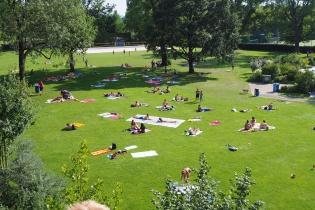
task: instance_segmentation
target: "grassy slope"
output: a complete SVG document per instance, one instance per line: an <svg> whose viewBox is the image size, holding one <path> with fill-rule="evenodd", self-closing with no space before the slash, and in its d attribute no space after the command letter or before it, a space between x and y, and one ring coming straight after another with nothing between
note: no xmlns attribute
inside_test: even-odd
<svg viewBox="0 0 315 210"><path fill-rule="evenodd" d="M61 174L61 167L64 163L69 164L68 157L77 151L82 140L87 138L90 151L108 147L113 142L117 143L119 149L136 144L138 148L129 152L137 152L155 149L159 155L155 157L133 159L130 154L118 156L116 160L111 161L104 155L89 158L91 169L89 173L91 181L102 177L107 187L105 191L109 194L116 181L121 182L124 190L121 209L155 209L150 201L153 196L150 190L155 189L163 191L166 176L179 182L181 169L186 166L197 167L199 154L204 152L212 169L210 175L215 179L221 181L219 188L226 190L229 186L229 179L233 178L234 171L242 173L247 165L253 170L253 178L257 183L252 189L251 201L258 200L266 201L265 209L310 209L315 198L313 191L314 182L310 182L314 177L314 171L310 169L313 164L313 149L315 145L312 137L314 133L309 128L313 125L314 113L312 104L295 102L287 104L283 101L275 100L273 105L280 110L268 112L256 109L255 106L267 104L272 100L242 94L240 90L248 86L244 79L251 73L248 63L253 56L272 55L267 53L242 51L234 72L227 72L229 65L217 66L215 61L211 59L196 66L196 72L209 72L206 78L187 74L187 68L180 65L184 60L175 60L170 69L176 68L181 76L181 85L170 85L172 93L164 95L144 93L153 87L144 83L145 79L135 75L146 65L150 65L152 58L150 53L137 51L130 55L121 53L95 54L87 55L90 64L96 66L92 68L85 68L81 56L78 55L77 70L84 74L84 78L72 79L65 82L46 82L44 96L34 96L41 106L35 125L26 131L24 137L35 141L38 146L36 151L46 164L48 170ZM158 126L147 125L152 131L143 135L132 135L124 131L131 123L124 121L136 114L147 114L155 116L184 119L194 116L205 116L201 122L185 122L176 129ZM44 64L45 59L38 59L35 64L27 61L27 70L34 68L36 74L29 78L29 83L33 84L46 76L65 74L65 67L56 68ZM276 126L276 131L241 133L236 131L253 115L260 122L265 118L269 124ZM61 89L67 89L78 99L97 99L94 103L71 102L51 104L44 104L47 99L58 97ZM159 112L154 107L162 104L163 99L171 100L177 93L191 99L187 102L175 103L176 111ZM18 60L14 53L3 53L0 57L1 68L0 74L6 74L8 69L14 69ZM194 92L197 87L205 92L203 106L215 108L213 112L195 113L198 103L194 102ZM90 86L111 74L129 72L128 76L122 78L117 82L107 83L106 87L99 89ZM108 100L103 97L103 92L118 91L130 96L130 98L115 100ZM87 125L74 132L64 132L60 131L67 122L79 122ZM196 137L185 137L182 132L192 126L202 128L203 133ZM99 117L98 114L104 112L117 112L123 115L124 119L113 120ZM129 106L137 100L151 105L149 107L133 108ZM231 108L241 109L252 108L252 113L231 113ZM226 149L226 144L238 147L239 151L231 152ZM124 69L117 67L122 63L129 63L134 68ZM208 122L219 120L223 123L218 126L209 126ZM162 68L149 73L154 76L162 73ZM290 179L290 173L296 173L296 179ZM102 74L93 75L92 70L96 70ZM53 59L53 64L64 60ZM48 68L48 72L41 71L44 68ZM165 82L162 87L166 88Z"/></svg>

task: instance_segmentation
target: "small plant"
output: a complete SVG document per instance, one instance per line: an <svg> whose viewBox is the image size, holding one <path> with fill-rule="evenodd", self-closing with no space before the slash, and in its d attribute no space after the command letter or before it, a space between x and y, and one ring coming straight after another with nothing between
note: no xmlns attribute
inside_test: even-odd
<svg viewBox="0 0 315 210"><path fill-rule="evenodd" d="M261 70L264 66L272 63L273 62L266 57L261 57L259 58L252 59L252 62L251 60L250 64L252 71Z"/></svg>

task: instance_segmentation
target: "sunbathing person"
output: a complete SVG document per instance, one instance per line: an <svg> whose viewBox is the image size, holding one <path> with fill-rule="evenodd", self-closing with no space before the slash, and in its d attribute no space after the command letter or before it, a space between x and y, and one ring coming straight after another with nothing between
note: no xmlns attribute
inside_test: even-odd
<svg viewBox="0 0 315 210"><path fill-rule="evenodd" d="M131 128L130 129L131 131L136 130L140 130L139 126L138 126L134 120L132 120L131 123Z"/></svg>
<svg viewBox="0 0 315 210"><path fill-rule="evenodd" d="M77 129L75 125L74 124L70 125L70 123L67 123L65 128L63 130L69 131L70 130L76 130Z"/></svg>
<svg viewBox="0 0 315 210"><path fill-rule="evenodd" d="M273 103L270 103L268 106L268 110L275 110L274 105L273 107Z"/></svg>
<svg viewBox="0 0 315 210"><path fill-rule="evenodd" d="M137 116L132 117L136 119L150 120L151 120L149 116L149 114L145 115L147 116L139 116L141 117Z"/></svg>
<svg viewBox="0 0 315 210"><path fill-rule="evenodd" d="M146 128L143 123L141 123L140 130L141 133L145 133Z"/></svg>
<svg viewBox="0 0 315 210"><path fill-rule="evenodd" d="M256 121L255 117L252 117L251 122L250 123L252 127L254 127L256 123Z"/></svg>
<svg viewBox="0 0 315 210"><path fill-rule="evenodd" d="M203 107L200 105L198 105L197 112L211 111L214 109L210 108Z"/></svg>
<svg viewBox="0 0 315 210"><path fill-rule="evenodd" d="M178 121L166 121L161 118L159 118L157 122L159 123L160 122L175 123Z"/></svg>
<svg viewBox="0 0 315 210"><path fill-rule="evenodd" d="M264 121L260 124L260 128L258 129L264 130L268 129L268 126L265 120L262 120Z"/></svg>
<svg viewBox="0 0 315 210"><path fill-rule="evenodd" d="M189 181L191 170L190 168L186 167L182 170L181 175L181 180L185 182L186 183L190 182Z"/></svg>
<svg viewBox="0 0 315 210"><path fill-rule="evenodd" d="M161 111L174 110L175 110L175 107L173 106L168 106L166 107L162 107L158 110Z"/></svg>
<svg viewBox="0 0 315 210"><path fill-rule="evenodd" d="M250 122L248 121L250 120L247 120L244 126L244 130L248 130L247 131L252 129L252 126Z"/></svg>
<svg viewBox="0 0 315 210"><path fill-rule="evenodd" d="M188 133L190 135L195 135L201 130L198 128L189 128Z"/></svg>
<svg viewBox="0 0 315 210"><path fill-rule="evenodd" d="M175 101L179 101L180 99L179 94L176 94L174 98Z"/></svg>

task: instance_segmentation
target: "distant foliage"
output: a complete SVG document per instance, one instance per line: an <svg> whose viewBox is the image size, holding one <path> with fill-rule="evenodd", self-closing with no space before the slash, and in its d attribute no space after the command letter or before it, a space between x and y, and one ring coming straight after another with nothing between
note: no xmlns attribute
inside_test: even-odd
<svg viewBox="0 0 315 210"><path fill-rule="evenodd" d="M235 172L235 181L230 181L231 187L227 193L217 189L219 182L214 180L208 175L210 168L205 160L205 155L201 154L199 158L200 165L200 169L192 169L192 171L196 173L197 177L193 182L183 185L184 189L180 191L176 190L176 186L173 186L172 180L168 179L166 181L166 190L163 194L153 189L152 191L156 198L151 200L157 209L182 210L194 210L198 209L203 210L212 209L221 210L228 209L232 210L245 209L258 209L263 206L263 201L257 201L251 205L247 198L251 192L251 186L256 183L251 178L251 170L247 167L244 173L240 176Z"/></svg>
<svg viewBox="0 0 315 210"><path fill-rule="evenodd" d="M277 57L274 59L274 63L279 64L283 64L288 63L294 66L299 67L303 64L303 58L300 57L296 54L288 54L284 55L281 55Z"/></svg>

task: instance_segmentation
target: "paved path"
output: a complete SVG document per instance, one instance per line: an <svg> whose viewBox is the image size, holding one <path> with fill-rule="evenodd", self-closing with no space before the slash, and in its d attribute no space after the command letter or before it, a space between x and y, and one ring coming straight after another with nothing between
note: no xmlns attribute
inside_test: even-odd
<svg viewBox="0 0 315 210"><path fill-rule="evenodd" d="M134 51L145 51L146 49L144 45L140 45L138 46L121 46L113 47L115 46L109 47L98 47L88 48L87 52L88 54L97 53L112 53L113 51L116 52L123 52L125 49L126 53Z"/></svg>
<svg viewBox="0 0 315 210"><path fill-rule="evenodd" d="M292 101L304 102L315 103L315 100L310 99L296 98L292 98L287 96L281 95L281 94L277 92L273 92L273 84L255 83L249 83L250 90L253 96L254 94L255 96L255 89L259 89L260 94L259 97L269 98L276 99ZM280 89L281 87L283 85L280 85Z"/></svg>

